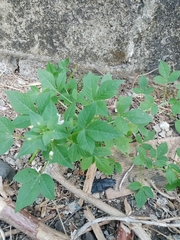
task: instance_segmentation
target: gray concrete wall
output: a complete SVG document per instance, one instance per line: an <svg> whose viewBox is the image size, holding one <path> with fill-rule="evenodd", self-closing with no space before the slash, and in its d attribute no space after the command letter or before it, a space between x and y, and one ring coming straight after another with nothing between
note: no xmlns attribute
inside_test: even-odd
<svg viewBox="0 0 180 240"><path fill-rule="evenodd" d="M40 66L43 66L49 59L55 61L69 57L73 63L77 64L82 68L93 68L95 67L104 72L109 71L120 77L126 77L149 71L156 68L160 59L176 65L176 69L180 69L180 0L72 0L0 0L0 71L2 72L5 65L11 70L17 67L17 63L20 67L20 72L25 75L32 74L36 74L35 69Z"/></svg>

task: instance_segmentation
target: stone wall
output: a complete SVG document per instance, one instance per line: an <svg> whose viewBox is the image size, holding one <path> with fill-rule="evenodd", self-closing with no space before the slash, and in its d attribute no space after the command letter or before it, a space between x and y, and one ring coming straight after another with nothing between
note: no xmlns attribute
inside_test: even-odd
<svg viewBox="0 0 180 240"><path fill-rule="evenodd" d="M0 9L0 70L3 71L5 64L11 71L19 65L21 74L27 75L31 73L36 75L35 70L38 66L43 66L48 60L55 61L69 57L72 62L79 65L82 69L87 68L91 69L96 68L103 72L110 71L120 77L128 78L144 72L150 71L157 67L159 59L162 59L174 65L176 69L180 69L180 0L174 0L88 0L1 0Z"/></svg>

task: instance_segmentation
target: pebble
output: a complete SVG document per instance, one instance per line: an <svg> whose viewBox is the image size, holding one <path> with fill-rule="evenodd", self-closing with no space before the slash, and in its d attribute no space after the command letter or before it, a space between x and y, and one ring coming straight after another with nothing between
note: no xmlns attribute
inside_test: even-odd
<svg viewBox="0 0 180 240"><path fill-rule="evenodd" d="M0 160L0 177L1 175L3 180L6 178L10 180L12 180L15 174L15 170L7 163L2 160Z"/></svg>
<svg viewBox="0 0 180 240"><path fill-rule="evenodd" d="M160 125L159 125L162 130L168 131L169 129L169 124L166 122L161 122Z"/></svg>

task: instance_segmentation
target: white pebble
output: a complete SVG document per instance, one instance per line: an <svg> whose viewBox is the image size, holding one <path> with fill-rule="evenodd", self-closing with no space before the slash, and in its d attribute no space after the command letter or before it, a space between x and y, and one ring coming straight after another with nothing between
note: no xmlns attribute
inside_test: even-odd
<svg viewBox="0 0 180 240"><path fill-rule="evenodd" d="M168 131L169 129L169 124L166 122L161 122L160 124L160 128L163 130Z"/></svg>

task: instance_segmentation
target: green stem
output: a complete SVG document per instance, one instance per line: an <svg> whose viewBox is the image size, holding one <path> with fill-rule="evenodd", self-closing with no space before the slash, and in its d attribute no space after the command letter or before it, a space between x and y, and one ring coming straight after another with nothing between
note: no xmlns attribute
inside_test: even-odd
<svg viewBox="0 0 180 240"><path fill-rule="evenodd" d="M39 151L39 149L37 149L33 154L30 159L28 163L29 164L31 164L34 159L36 155Z"/></svg>

